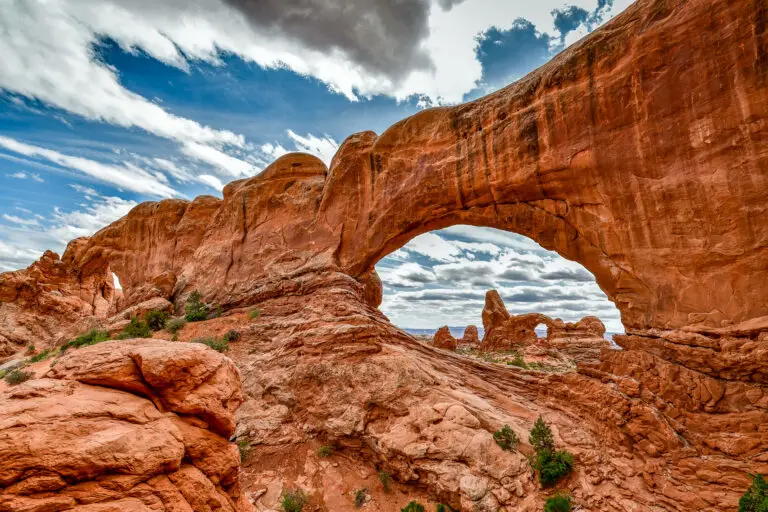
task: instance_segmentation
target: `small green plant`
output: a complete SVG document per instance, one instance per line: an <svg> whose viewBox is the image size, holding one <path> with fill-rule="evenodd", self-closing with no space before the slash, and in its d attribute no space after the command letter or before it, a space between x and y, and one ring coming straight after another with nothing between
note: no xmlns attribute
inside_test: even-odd
<svg viewBox="0 0 768 512"><path fill-rule="evenodd" d="M6 375L9 372L6 370L0 370L0 379L3 379Z"/></svg>
<svg viewBox="0 0 768 512"><path fill-rule="evenodd" d="M248 313L249 320L250 319L256 321L260 316L260 310L257 308L252 308Z"/></svg>
<svg viewBox="0 0 768 512"><path fill-rule="evenodd" d="M5 375L4 379L8 384L12 386L20 384L28 380L32 379L35 375L31 372L25 371L20 368L11 371L6 375Z"/></svg>
<svg viewBox="0 0 768 512"><path fill-rule="evenodd" d="M249 441L245 439L237 441L237 446L239 451L241 462L245 461L251 449Z"/></svg>
<svg viewBox="0 0 768 512"><path fill-rule="evenodd" d="M318 457L325 458L327 458L331 456L335 453L335 450L333 446L329 445L323 445L317 449L317 453Z"/></svg>
<svg viewBox="0 0 768 512"><path fill-rule="evenodd" d="M91 345L110 340L109 334L105 331L100 331L94 329L68 342L61 347L61 351L62 353L71 348L78 348Z"/></svg>
<svg viewBox="0 0 768 512"><path fill-rule="evenodd" d="M362 488L355 491L354 498L354 504L356 508L360 508L366 503L368 496L368 492L369 492L367 488Z"/></svg>
<svg viewBox="0 0 768 512"><path fill-rule="evenodd" d="M209 310L208 305L203 302L201 294L195 289L190 295L185 306L185 319L190 322L194 322L206 320Z"/></svg>
<svg viewBox="0 0 768 512"><path fill-rule="evenodd" d="M233 342L237 341L240 337L240 333L238 331L234 330L230 330L223 336L223 340L229 343L229 342Z"/></svg>
<svg viewBox="0 0 768 512"><path fill-rule="evenodd" d="M550 427L546 424L541 416L539 416L529 434L529 442L537 453L544 450L554 452L555 450L554 438Z"/></svg>
<svg viewBox="0 0 768 512"><path fill-rule="evenodd" d="M166 329L172 336L172 341L177 341L178 337L178 332L185 326L187 322L185 318L176 318L169 320L166 324Z"/></svg>
<svg viewBox="0 0 768 512"><path fill-rule="evenodd" d="M48 358L51 354L51 350L47 349L33 356L29 359L29 363L34 363L42 361Z"/></svg>
<svg viewBox="0 0 768 512"><path fill-rule="evenodd" d="M219 352L225 352L229 350L229 345L225 340L221 340L211 337L205 337L203 338L198 338L193 340L193 343L200 343L205 345Z"/></svg>
<svg viewBox="0 0 768 512"><path fill-rule="evenodd" d="M449 505L446 505L441 503L436 505L436 512L457 512L456 510Z"/></svg>
<svg viewBox="0 0 768 512"><path fill-rule="evenodd" d="M381 482L385 493L389 493L391 490L392 478L390 474L385 471L381 470L378 474L380 482Z"/></svg>
<svg viewBox="0 0 768 512"><path fill-rule="evenodd" d="M36 349L34 344L30 344L26 352L27 355L31 355L35 353Z"/></svg>
<svg viewBox="0 0 768 512"><path fill-rule="evenodd" d="M565 494L557 494L547 499L544 508L544 512L569 512L572 510L571 497Z"/></svg>
<svg viewBox="0 0 768 512"><path fill-rule="evenodd" d="M306 493L299 489L285 492L282 497L281 506L284 512L301 512L306 504L308 500Z"/></svg>
<svg viewBox="0 0 768 512"><path fill-rule="evenodd" d="M116 339L120 340L138 338L151 338L152 332L147 323L141 320L137 317L133 317L128 325L124 328L122 332L117 335Z"/></svg>
<svg viewBox="0 0 768 512"><path fill-rule="evenodd" d="M513 359L507 362L507 365L514 366L524 369L528 369L529 367L522 356L518 355Z"/></svg>
<svg viewBox="0 0 768 512"><path fill-rule="evenodd" d="M155 310L151 310L146 313L144 319L146 323L152 331L159 331L165 328L169 317L168 313L164 311Z"/></svg>
<svg viewBox="0 0 768 512"><path fill-rule="evenodd" d="M752 479L752 483L744 495L740 498L738 512L768 512L768 484L760 473L754 475L750 475Z"/></svg>
<svg viewBox="0 0 768 512"><path fill-rule="evenodd" d="M500 430L495 432L493 435L494 440L502 450L509 451L516 449L519 443L519 438L509 426L505 424Z"/></svg>
<svg viewBox="0 0 768 512"><path fill-rule="evenodd" d="M425 510L424 506L419 503L415 501L411 501L408 505L401 509L401 512L425 512Z"/></svg>

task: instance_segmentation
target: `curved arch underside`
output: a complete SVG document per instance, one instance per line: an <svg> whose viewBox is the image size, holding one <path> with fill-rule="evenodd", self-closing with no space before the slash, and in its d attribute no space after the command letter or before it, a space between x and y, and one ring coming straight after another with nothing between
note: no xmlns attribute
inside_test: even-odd
<svg viewBox="0 0 768 512"><path fill-rule="evenodd" d="M503 229L520 233L586 267L619 310L628 330L727 326L768 315L768 222L766 194L768 187L768 40L763 3L749 0L686 1L642 0L526 78L484 98L464 105L427 110L396 124L380 136L368 131L353 135L342 144L329 170L315 157L293 153L278 160L258 176L227 185L223 200L205 196L190 202L175 200L144 204L87 240L70 246L63 259L81 280L110 268L120 276L127 305L157 294L176 300L195 288L225 306L259 301L292 287L305 287L308 274L337 270L371 285L370 300L376 304L374 263L418 234L459 223ZM19 298L17 279L0 276L0 300L11 302Z"/></svg>

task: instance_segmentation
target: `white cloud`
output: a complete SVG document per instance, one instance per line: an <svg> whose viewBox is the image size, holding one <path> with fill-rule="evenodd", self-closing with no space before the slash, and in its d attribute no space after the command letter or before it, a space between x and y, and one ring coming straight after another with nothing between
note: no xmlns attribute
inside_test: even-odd
<svg viewBox="0 0 768 512"><path fill-rule="evenodd" d="M119 166L108 165L84 158L65 155L59 152L23 143L11 138L0 136L0 146L15 153L30 157L42 158L63 167L79 171L100 181L128 190L153 196L170 197L180 195L176 191L165 184L163 179L157 176L130 164Z"/></svg>
<svg viewBox="0 0 768 512"><path fill-rule="evenodd" d="M318 157L328 166L330 166L331 161L338 149L339 145L334 139L328 136L318 137L309 133L303 137L288 129L287 133L294 143L297 151L308 153Z"/></svg>
<svg viewBox="0 0 768 512"><path fill-rule="evenodd" d="M39 223L37 219L24 219L17 216L7 215L9 214L3 214L2 218L7 221L15 223L20 225L31 226L39 226Z"/></svg>
<svg viewBox="0 0 768 512"><path fill-rule="evenodd" d="M218 178L210 175L201 175L197 177L200 182L213 188L219 192L223 191L224 185Z"/></svg>
<svg viewBox="0 0 768 512"><path fill-rule="evenodd" d="M8 177L19 179L26 179L27 177L26 173L22 172L18 172L11 174L7 174Z"/></svg>
<svg viewBox="0 0 768 512"><path fill-rule="evenodd" d="M74 238L85 236L90 236L102 228L127 214L138 203L117 197L100 197L82 209L68 212L55 207L52 217L53 227L47 231L49 235L64 245Z"/></svg>
<svg viewBox="0 0 768 512"><path fill-rule="evenodd" d="M196 143L185 143L181 148L183 153L212 165L222 173L235 178L245 176L254 175L262 170L245 161L226 154L210 146Z"/></svg>

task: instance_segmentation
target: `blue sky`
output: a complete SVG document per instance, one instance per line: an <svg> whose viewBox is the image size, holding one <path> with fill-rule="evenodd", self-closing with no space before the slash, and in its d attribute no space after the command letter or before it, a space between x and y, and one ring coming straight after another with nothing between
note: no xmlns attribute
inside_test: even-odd
<svg viewBox="0 0 768 512"><path fill-rule="evenodd" d="M48 248L61 252L68 239L92 234L142 201L220 193L223 183L257 174L281 153L298 150L310 152L329 162L339 142L351 133L370 129L380 133L394 122L431 105L453 104L479 97L525 75L626 7L630 0L404 0L396 4L371 0L250 1L246 0L50 0L10 0L0 12L0 193L0 272L25 267ZM576 272L577 268L517 235L480 229L457 228L421 237L378 264L386 286L383 309L397 324L412 327L478 323L485 288L499 286L512 311L540 311L569 320L597 312L613 330L619 330L617 311L584 276L551 273L556 266ZM448 294L452 279L473 290L463 298ZM507 267L526 270L530 278L513 280L502 277ZM436 247L438 239L453 247L439 246L448 255L438 256L419 247ZM496 249L470 247L474 244L492 244ZM432 300L439 292L444 301Z"/></svg>

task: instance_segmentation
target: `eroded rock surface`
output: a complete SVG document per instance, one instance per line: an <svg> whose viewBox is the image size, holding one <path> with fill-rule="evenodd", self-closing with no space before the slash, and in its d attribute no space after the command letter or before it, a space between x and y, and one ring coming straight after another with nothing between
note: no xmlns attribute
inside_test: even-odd
<svg viewBox="0 0 768 512"><path fill-rule="evenodd" d="M453 337L448 326L444 326L437 330L433 338L433 345L438 348L455 351L457 347L457 339Z"/></svg>
<svg viewBox="0 0 768 512"><path fill-rule="evenodd" d="M203 345L173 343L157 340L132 340L104 343L67 353L55 362L44 376L5 390L0 395L0 511L134 510L203 511L216 510L237 512L253 510L240 490L239 477L240 456L237 447L227 441L235 429L235 412L244 400L238 371L229 359Z"/></svg>

